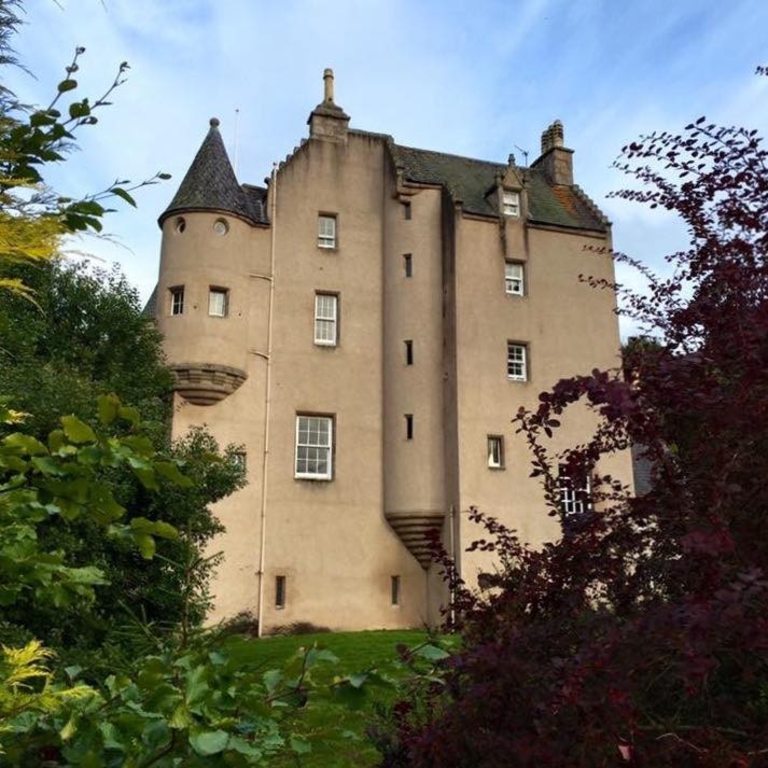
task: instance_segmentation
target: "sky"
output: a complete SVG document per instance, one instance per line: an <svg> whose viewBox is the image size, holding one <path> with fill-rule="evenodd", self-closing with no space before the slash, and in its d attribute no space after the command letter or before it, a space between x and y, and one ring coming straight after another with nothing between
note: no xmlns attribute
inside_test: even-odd
<svg viewBox="0 0 768 768"><path fill-rule="evenodd" d="M574 150L574 177L613 222L614 246L663 272L665 255L685 243L685 233L674 216L606 196L628 181L612 165L623 145L651 130L677 130L703 114L718 123L744 125L764 133L768 124L768 78L753 75L757 64L768 64L768 2L758 0L476 0L168 0L27 0L15 46L21 62L35 75L5 70L5 80L26 103L48 104L76 46L86 47L77 76L80 96L97 97L109 86L122 60L130 63L128 78L99 115L99 124L80 131L77 151L46 180L60 193L75 197L99 191L118 179L143 180L160 171L172 174L172 180L138 191L136 210L117 201L105 224L110 240L89 238L72 246L106 265L117 262L145 300L156 282L161 234L155 220L172 198L207 131L210 117L217 116L240 182L261 184L271 168L307 135L306 116L322 98L322 69L334 68L336 101L351 117L351 127L390 134L401 144L502 162L514 151L519 161L537 158L541 131L557 117L565 124L565 144ZM618 281L640 287L639 277L621 266Z"/></svg>

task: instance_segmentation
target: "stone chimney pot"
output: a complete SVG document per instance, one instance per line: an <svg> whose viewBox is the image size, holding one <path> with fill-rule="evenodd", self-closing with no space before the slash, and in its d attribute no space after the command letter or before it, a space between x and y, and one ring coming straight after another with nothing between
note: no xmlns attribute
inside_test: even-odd
<svg viewBox="0 0 768 768"><path fill-rule="evenodd" d="M324 87L324 103L334 103L334 77L333 70L329 68L326 68L323 73Z"/></svg>

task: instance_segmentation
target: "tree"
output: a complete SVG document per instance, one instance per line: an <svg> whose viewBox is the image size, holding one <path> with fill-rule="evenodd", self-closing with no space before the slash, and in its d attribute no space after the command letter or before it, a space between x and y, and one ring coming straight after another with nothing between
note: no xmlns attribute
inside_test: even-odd
<svg viewBox="0 0 768 768"><path fill-rule="evenodd" d="M94 269L87 263L69 263L59 253L63 234L99 229L110 197L134 204L127 182L116 182L103 192L75 201L45 187L45 169L65 160L79 130L97 123L97 113L124 79L128 67L123 63L108 90L94 101L77 97L76 75L84 49L78 48L50 104L44 108L22 106L11 91L0 87L0 395L17 411L25 413L24 434L44 443L49 433L60 427L60 415L66 412L95 428L94 407L97 397L117 392L125 405L144 414L143 428L151 441L193 468L196 484L184 489L162 480L149 494L131 468L113 466L104 470L129 519L173 520L186 535L160 543L160 556L148 563L130 542L109 538L91 518L51 516L36 527L35 535L44 549L65 550L72 565L98 565L103 575L94 600L72 606L48 605L28 592L3 609L0 642L35 637L83 661L83 650L106 665L116 663L131 643L124 624L163 622L173 627L183 614L192 624L201 622L207 605L206 585L213 563L197 568L194 593L183 599L179 587L192 561L200 559L203 546L220 528L208 506L243 484L243 472L232 459L232 449L225 457L211 439L200 433L173 447L168 440L172 377L163 360L160 336L151 319L143 315L137 293L119 272ZM17 65L10 43L17 28L20 3L0 1L0 64ZM161 173L139 187L166 177ZM105 653L105 644L117 653Z"/></svg>
<svg viewBox="0 0 768 768"><path fill-rule="evenodd" d="M9 273L24 284L34 297L34 304L21 296L0 292L0 391L12 400L15 407L34 415L26 421L28 430L43 436L55 427L61 412L72 412L85 419L91 418L96 396L116 391L125 403L138 408L156 437L164 439L170 415L172 376L164 363L160 335L151 319L143 314L137 292L116 268L110 272L94 268L86 262L70 262L59 256L45 264L19 268Z"/></svg>
<svg viewBox="0 0 768 768"><path fill-rule="evenodd" d="M690 246L667 257L675 272L663 281L638 264L651 281L648 295L627 294L630 314L657 342L633 345L626 351L627 380L609 371L563 380L542 395L536 412L520 411L515 420L532 451L533 475L542 478L548 515L560 517L566 535L537 552L526 548L511 531L477 511L472 515L490 535L473 546L496 552L502 568L488 577L489 590L474 595L443 560L456 594L465 648L448 663L445 684L428 690L431 715L414 701L402 701L398 710L399 753L387 765L451 766L767 766L768 760L768 420L768 156L754 130L718 127L701 118L679 134L655 133L625 147L618 167L639 182L641 187L617 193L621 198L676 212L688 227ZM652 464L651 491L638 498L614 479L594 472L600 455L641 444ZM558 428L561 414L576 401L584 401L602 417L600 425L589 444L551 458L542 438ZM573 476L589 471L593 478L593 506L576 521L566 521L558 502L557 467L564 462Z"/></svg>

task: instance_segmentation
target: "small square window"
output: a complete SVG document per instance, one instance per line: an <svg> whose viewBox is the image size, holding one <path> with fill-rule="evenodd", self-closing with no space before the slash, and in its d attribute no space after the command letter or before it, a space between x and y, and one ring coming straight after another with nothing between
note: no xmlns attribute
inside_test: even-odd
<svg viewBox="0 0 768 768"><path fill-rule="evenodd" d="M412 268L412 254L404 254L403 258L404 268L404 274L406 278L411 278L413 273Z"/></svg>
<svg viewBox="0 0 768 768"><path fill-rule="evenodd" d="M406 430L406 440L412 440L414 433L414 419L412 414L405 414Z"/></svg>
<svg viewBox="0 0 768 768"><path fill-rule="evenodd" d="M504 441L503 436L489 435L487 439L487 464L490 469L504 469Z"/></svg>
<svg viewBox="0 0 768 768"><path fill-rule="evenodd" d="M247 456L245 451L238 451L232 454L232 459L236 466L240 467L243 471L247 471Z"/></svg>
<svg viewBox="0 0 768 768"><path fill-rule="evenodd" d="M208 312L210 317L226 317L228 314L229 296L229 292L226 288L211 287L209 291L209 308Z"/></svg>
<svg viewBox="0 0 768 768"><path fill-rule="evenodd" d="M522 263L505 262L505 292L510 295L524 296L524 268Z"/></svg>
<svg viewBox="0 0 768 768"><path fill-rule="evenodd" d="M334 294L318 293L315 297L314 343L321 346L336 346L338 341L338 296Z"/></svg>
<svg viewBox="0 0 768 768"><path fill-rule="evenodd" d="M286 577L282 575L275 576L275 606L277 609L281 609L285 608L286 602Z"/></svg>
<svg viewBox="0 0 768 768"><path fill-rule="evenodd" d="M336 240L337 220L335 215L321 214L318 218L318 247L332 249L336 248Z"/></svg>
<svg viewBox="0 0 768 768"><path fill-rule="evenodd" d="M170 315L181 315L184 311L184 286L177 286L169 289Z"/></svg>
<svg viewBox="0 0 768 768"><path fill-rule="evenodd" d="M563 514L567 516L577 516L583 514L591 509L591 487L589 474L585 473L578 477L573 477L569 474L566 465L559 465L558 484L560 496L560 504Z"/></svg>
<svg viewBox="0 0 768 768"><path fill-rule="evenodd" d="M504 216L517 217L520 215L520 197L519 192L507 190L502 190L502 212Z"/></svg>
<svg viewBox="0 0 768 768"><path fill-rule="evenodd" d="M331 480L333 476L332 460L333 432L333 417L327 416L297 415L296 426L295 479Z"/></svg>
<svg viewBox="0 0 768 768"><path fill-rule="evenodd" d="M508 342L507 349L507 375L508 379L518 381L527 381L527 349L526 345L512 342Z"/></svg>
<svg viewBox="0 0 768 768"><path fill-rule="evenodd" d="M399 575L391 576L391 605L396 606L400 604L400 594L401 580Z"/></svg>
<svg viewBox="0 0 768 768"><path fill-rule="evenodd" d="M404 340L405 350L405 363L409 366L413 365L414 360L413 349L413 340Z"/></svg>

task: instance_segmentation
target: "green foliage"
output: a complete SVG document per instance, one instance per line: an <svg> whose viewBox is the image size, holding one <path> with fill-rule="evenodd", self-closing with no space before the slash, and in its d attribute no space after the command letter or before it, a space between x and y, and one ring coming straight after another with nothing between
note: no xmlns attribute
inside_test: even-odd
<svg viewBox="0 0 768 768"><path fill-rule="evenodd" d="M51 652L42 647L38 641L32 641L22 648L9 648L4 646L0 647L0 755L5 754L4 744L17 730L17 723L24 722L31 723L35 716L53 716L94 697L96 693L90 687L80 684L64 687L52 685L52 674L48 666L53 656Z"/></svg>
<svg viewBox="0 0 768 768"><path fill-rule="evenodd" d="M312 677L317 666L336 660L330 653L315 648L299 650L280 670L264 671L256 644L242 637L202 633L193 638L188 645L167 644L140 659L129 674L109 675L99 691L46 712L40 711L35 719L13 718L6 722L6 753L17 764L26 764L42 751L62 758L70 766L169 766L182 764L186 766L238 766L261 765L280 753L305 753L311 746L299 735L285 733L282 724L291 721L290 715L305 708L309 691L329 695L316 687Z"/></svg>
<svg viewBox="0 0 768 768"><path fill-rule="evenodd" d="M60 413L74 413L82 419L90 419L96 396L116 392L125 404L139 409L154 439L163 437L170 413L171 375L163 363L160 335L151 320L142 314L138 294L118 271L93 270L87 265L56 260L44 266L18 268L7 273L23 281L34 293L37 305L0 291L0 391L12 399L15 407L33 414L27 424L31 432L42 437L56 426Z"/></svg>
<svg viewBox="0 0 768 768"><path fill-rule="evenodd" d="M87 520L104 530L113 539L143 548L157 536L176 538L176 530L170 525L124 523L125 509L116 498L108 478L111 471L123 467L134 473L142 484L150 485L163 470L158 469L159 458L151 444L130 424L128 433L117 435L99 434L74 415L61 418L62 428L51 432L45 444L33 436L12 429L18 425L6 423L0 443L0 605L9 607L28 595L37 603L50 605L57 609L94 600L94 586L105 583L103 572L93 565L77 566L63 549L42 545L37 529L49 519L59 518L69 522ZM180 478L187 486L191 481Z"/></svg>
<svg viewBox="0 0 768 768"><path fill-rule="evenodd" d="M350 663L341 664L333 651L315 641L298 646L294 638L260 641L219 632L197 632L185 639L158 642L154 650L138 659L127 672L107 676L101 686L79 686L79 694L37 708L34 716L6 717L0 740L12 765L28 765L43 753L69 766L284 766L372 765L376 755L360 736L372 715L372 690L392 698L395 679L434 674L434 656L444 657L446 652L428 642L416 646L407 664L392 662L395 639L414 641L421 632L372 632L322 636L332 647L353 648L369 667L362 673L352 673ZM80 669L68 669L68 684L48 682L47 695L57 695L75 685Z"/></svg>

